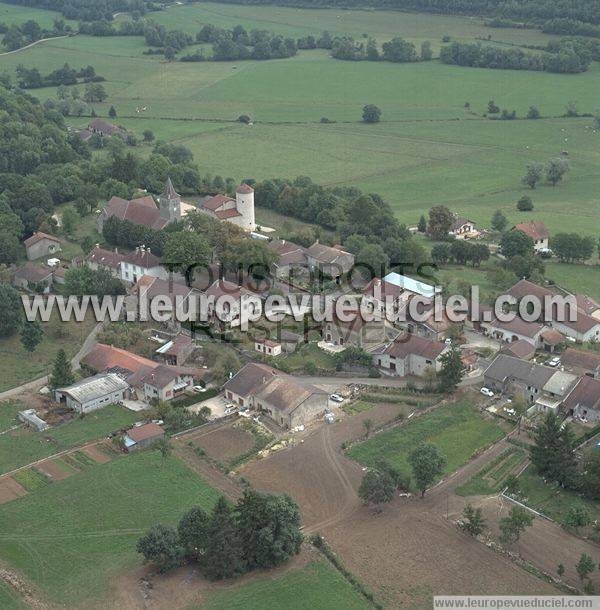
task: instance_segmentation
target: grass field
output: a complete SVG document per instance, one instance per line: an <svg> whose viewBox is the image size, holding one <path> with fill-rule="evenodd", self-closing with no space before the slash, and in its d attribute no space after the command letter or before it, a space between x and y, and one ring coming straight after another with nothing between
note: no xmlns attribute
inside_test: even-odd
<svg viewBox="0 0 600 610"><path fill-rule="evenodd" d="M259 610L266 608L293 608L297 610L309 610L321 608L368 609L370 605L359 595L339 573L323 561L317 560L300 569L291 570L276 578L268 577L260 577L246 585L212 594L202 605L192 605L187 610Z"/></svg>
<svg viewBox="0 0 600 610"><path fill-rule="evenodd" d="M554 485L546 484L535 472L530 465L519 478L521 492L527 505L561 523L571 507L580 507L586 509L593 521L600 519L600 503L585 499L576 494Z"/></svg>
<svg viewBox="0 0 600 610"><path fill-rule="evenodd" d="M19 25L28 20L34 20L43 28L52 29L54 19L58 18L62 19L67 23L74 25L75 22L64 19L59 12L22 6L12 5L0 3L0 23L5 23L8 25L17 24Z"/></svg>
<svg viewBox="0 0 600 610"><path fill-rule="evenodd" d="M117 578L125 571L142 561L135 551L135 543L145 529L157 522L174 524L185 510L196 504L210 510L218 494L175 458L162 458L159 452L142 452L137 454L116 459L106 464L93 466L85 472L74 475L0 507L0 559L18 571L55 604L67 607L102 607L102 601L107 599Z"/></svg>
<svg viewBox="0 0 600 610"><path fill-rule="evenodd" d="M45 375L51 371L52 364L59 349L63 348L69 357L74 356L96 324L94 317L89 312L84 321L80 322L73 320L66 322L62 322L55 311L50 321L41 325L44 331L44 338L33 353L27 352L21 343L19 332L8 338L0 339L0 370L2 374L0 378L0 392Z"/></svg>
<svg viewBox="0 0 600 610"><path fill-rule="evenodd" d="M476 451L483 448L500 439L504 434L500 427L480 415L469 399L462 399L457 402L443 406L409 422L375 435L368 440L353 446L348 453L350 457L367 466L372 466L382 458L408 475L412 472L407 460L410 452L421 442L433 443L443 452L447 459L447 464L444 470L444 474L452 473L467 462Z"/></svg>
<svg viewBox="0 0 600 610"><path fill-rule="evenodd" d="M23 602L21 600L18 595L4 580L0 580L0 607L4 610L25 610L28 606Z"/></svg>
<svg viewBox="0 0 600 610"><path fill-rule="evenodd" d="M48 456L89 441L102 438L110 433L132 425L140 417L135 413L115 405L110 405L104 408L41 433L25 427L0 435L0 474L4 473ZM12 422L16 423L16 411L21 410L25 407L16 403L0 403L0 414L7 412L13 416ZM6 414L1 418L9 423L10 415Z"/></svg>
<svg viewBox="0 0 600 610"><path fill-rule="evenodd" d="M44 44L0 60L0 70L13 71L19 63L48 71L68 62L75 67L91 63L107 80L108 100L94 109L104 115L112 103L117 109L120 123L139 134L149 127L160 138L186 144L194 153L202 172L236 178L308 175L318 182L328 184L352 184L383 195L403 222L416 222L423 211L439 202L487 227L494 209L503 209L511 223L531 218L543 220L552 232L565 229L594 235L594 220L600 213L599 134L593 132L591 119L547 119L536 121L491 121L464 111L467 100L473 112L481 116L490 100L523 116L530 105L538 105L544 117L561 115L570 99L577 102L580 112L595 112L600 91L600 66L596 62L586 74L572 75L463 68L432 62L409 64L335 61L321 50L303 52L289 60L196 63L165 63L155 56L143 56L144 44L141 37L95 38L80 36ZM489 35L513 43L540 43L551 38L534 30L489 30L476 19L382 11L307 10L203 3L171 7L152 16L166 26L196 31L203 24L259 26L298 36L328 28L333 32L368 33L384 40L398 33L416 41L427 38L438 42L443 34L466 40ZM536 210L525 214L517 212L514 204L525 191L520 182L526 163L546 160L567 149L572 168L563 184L555 188L543 185L532 193ZM364 126L359 119L364 103L375 103L384 110L381 124ZM234 122L241 113L253 117L254 126ZM53 89L35 90L41 98L55 95ZM149 108L142 116L134 112L139 104ZM327 117L337 123L319 124L320 117ZM72 123L86 123L81 117Z"/></svg>

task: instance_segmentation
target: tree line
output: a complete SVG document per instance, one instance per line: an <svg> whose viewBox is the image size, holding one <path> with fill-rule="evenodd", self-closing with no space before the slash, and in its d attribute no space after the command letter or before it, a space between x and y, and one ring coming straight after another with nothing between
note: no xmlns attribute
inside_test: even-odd
<svg viewBox="0 0 600 610"><path fill-rule="evenodd" d="M344 60L359 61L385 61L401 63L432 60L432 54L430 41L424 41L421 45L419 54L414 44L400 37L396 37L387 42L383 43L380 51L375 39L369 38L366 43L357 41L350 36L333 37L331 48L333 58Z"/></svg>
<svg viewBox="0 0 600 610"><path fill-rule="evenodd" d="M136 549L146 560L155 564L162 573L186 563L196 565L208 579L215 580L236 577L253 570L274 568L286 562L300 551L303 537L300 531L300 516L297 504L287 495L262 494L248 489L233 507L223 495L218 499L212 511L208 513L199 507L194 507L183 515L176 528L160 524L155 525L137 542Z"/></svg>
<svg viewBox="0 0 600 610"><path fill-rule="evenodd" d="M96 74L94 67L90 65L83 67L78 70L70 67L66 62L62 67L55 70L46 75L42 75L37 68L27 68L21 64L17 65L16 72L18 79L18 86L24 89L32 89L46 87L70 86L80 83L103 82L105 78Z"/></svg>
<svg viewBox="0 0 600 610"><path fill-rule="evenodd" d="M529 53L517 48L506 48L475 43L464 43L454 42L449 45L443 46L440 52L440 59L443 63L461 66L498 69L545 71L556 73L579 73L587 70L592 60L592 56L586 44L581 43L576 40L559 41L548 48L546 53Z"/></svg>

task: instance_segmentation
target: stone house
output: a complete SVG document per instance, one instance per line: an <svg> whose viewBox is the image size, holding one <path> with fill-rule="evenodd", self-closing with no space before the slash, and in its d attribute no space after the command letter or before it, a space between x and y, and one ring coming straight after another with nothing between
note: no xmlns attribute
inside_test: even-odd
<svg viewBox="0 0 600 610"><path fill-rule="evenodd" d="M61 240L54 236L41 232L34 232L31 236L23 241L25 247L28 260L35 260L44 257L54 257L61 249Z"/></svg>
<svg viewBox="0 0 600 610"><path fill-rule="evenodd" d="M168 272L161 264L161 259L152 253L150 248L141 247L136 247L136 250L126 255L121 259L120 268L120 279L125 282L132 283L136 283L142 276L149 276L159 278L163 280L168 280Z"/></svg>
<svg viewBox="0 0 600 610"><path fill-rule="evenodd" d="M600 380L587 376L583 376L569 395L564 402L564 407L568 414L572 414L578 418L587 420L589 422L600 422Z"/></svg>
<svg viewBox="0 0 600 610"><path fill-rule="evenodd" d="M282 354L282 345L275 341L268 339L255 339L254 350L261 354L269 357L273 357Z"/></svg>
<svg viewBox="0 0 600 610"><path fill-rule="evenodd" d="M403 334L393 342L380 349L373 352L373 364L387 374L394 376L421 376L428 370L440 371L442 367L441 356L450 350L450 346L440 342L430 340L411 334Z"/></svg>
<svg viewBox="0 0 600 610"><path fill-rule="evenodd" d="M382 344L386 339L385 325L383 321L366 321L358 310L351 315L350 321L346 321L339 318L334 311L333 320L322 322L322 336L325 341L336 346L352 346L367 350L371 349Z"/></svg>
<svg viewBox="0 0 600 610"><path fill-rule="evenodd" d="M113 277L121 278L121 264L124 258L123 254L119 253L118 249L110 250L102 248L97 243L87 256L84 263L92 270L107 269Z"/></svg>
<svg viewBox="0 0 600 610"><path fill-rule="evenodd" d="M530 237L534 243L534 251L537 252L548 249L549 241L549 232L544 223L540 221L530 221L517 224L511 229L521 231Z"/></svg>
<svg viewBox="0 0 600 610"><path fill-rule="evenodd" d="M354 265L355 260L354 255L344 250L339 245L333 246L327 246L316 241L313 245L306 249L307 261L310 268L314 270L319 270L323 275L333 278L337 278L348 273Z"/></svg>
<svg viewBox="0 0 600 610"><path fill-rule="evenodd" d="M54 269L51 267L38 265L28 262L15 270L13 274L13 278L12 282L15 287L34 292L45 294L49 293L53 283Z"/></svg>

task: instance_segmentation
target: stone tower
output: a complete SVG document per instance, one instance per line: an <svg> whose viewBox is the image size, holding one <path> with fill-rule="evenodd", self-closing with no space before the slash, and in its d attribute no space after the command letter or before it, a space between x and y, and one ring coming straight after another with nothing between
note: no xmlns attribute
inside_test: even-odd
<svg viewBox="0 0 600 610"><path fill-rule="evenodd" d="M159 200L160 217L171 223L181 219L181 198L174 188L170 176L167 180L163 193L159 196Z"/></svg>
<svg viewBox="0 0 600 610"><path fill-rule="evenodd" d="M237 211L242 215L242 222L238 225L247 231L255 231L256 227L255 221L254 200L254 191L252 187L245 183L242 183L236 190L236 205Z"/></svg>

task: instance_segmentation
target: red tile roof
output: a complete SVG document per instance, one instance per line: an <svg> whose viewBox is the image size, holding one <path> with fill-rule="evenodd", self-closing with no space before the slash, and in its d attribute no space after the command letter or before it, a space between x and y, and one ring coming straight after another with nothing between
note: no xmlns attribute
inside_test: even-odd
<svg viewBox="0 0 600 610"><path fill-rule="evenodd" d="M576 367L593 372L600 369L600 353L589 351L579 350L571 348L567 348L561 356L562 363L566 366Z"/></svg>
<svg viewBox="0 0 600 610"><path fill-rule="evenodd" d="M371 297L377 296L383 299L387 296L394 298L398 297L405 291L402 287L378 278L373 278L363 290L363 295Z"/></svg>
<svg viewBox="0 0 600 610"><path fill-rule="evenodd" d="M148 249L143 250L136 248L136 250L124 256L122 260L127 263L141 267L145 269L149 269L160 266L161 262L161 259L155 255Z"/></svg>
<svg viewBox="0 0 600 610"><path fill-rule="evenodd" d="M137 443L138 442L151 438L164 436L164 430L156 423L151 422L146 424L132 428L127 431L127 436Z"/></svg>
<svg viewBox="0 0 600 610"><path fill-rule="evenodd" d="M569 395L563 404L566 409L573 409L577 407L595 410L600 410L600 380L587 376L583 376Z"/></svg>
<svg viewBox="0 0 600 610"><path fill-rule="evenodd" d="M429 340L407 332L399 337L384 350L385 353L394 358L404 358L411 354L417 355L432 360L436 359L447 347L445 343Z"/></svg>
<svg viewBox="0 0 600 610"><path fill-rule="evenodd" d="M160 216L160 212L151 196L146 196L129 201L116 197L111 198L103 211L104 215L108 218L115 216L122 220L128 220L135 224L145 226L156 230L164 228L169 222Z"/></svg>
<svg viewBox="0 0 600 610"><path fill-rule="evenodd" d="M117 268L123 259L123 255L116 251L105 249L97 246L89 253L86 260L96 264L113 268Z"/></svg>
<svg viewBox="0 0 600 610"><path fill-rule="evenodd" d="M550 238L549 237L549 233L544 223L540 221L528 221L530 222L519 223L513 227L513 230L519 230L521 231L536 241Z"/></svg>
<svg viewBox="0 0 600 610"><path fill-rule="evenodd" d="M231 209L223 210L216 210L215 212L215 216L221 220L241 216L241 215L236 208L229 208Z"/></svg>
<svg viewBox="0 0 600 610"><path fill-rule="evenodd" d="M202 207L203 207L209 210L214 211L220 208L226 203L235 201L232 198L226 195L219 194L212 197L204 201Z"/></svg>
<svg viewBox="0 0 600 610"><path fill-rule="evenodd" d="M246 183L242 183L236 190L236 193L244 194L248 194L254 192L254 190L251 186Z"/></svg>

